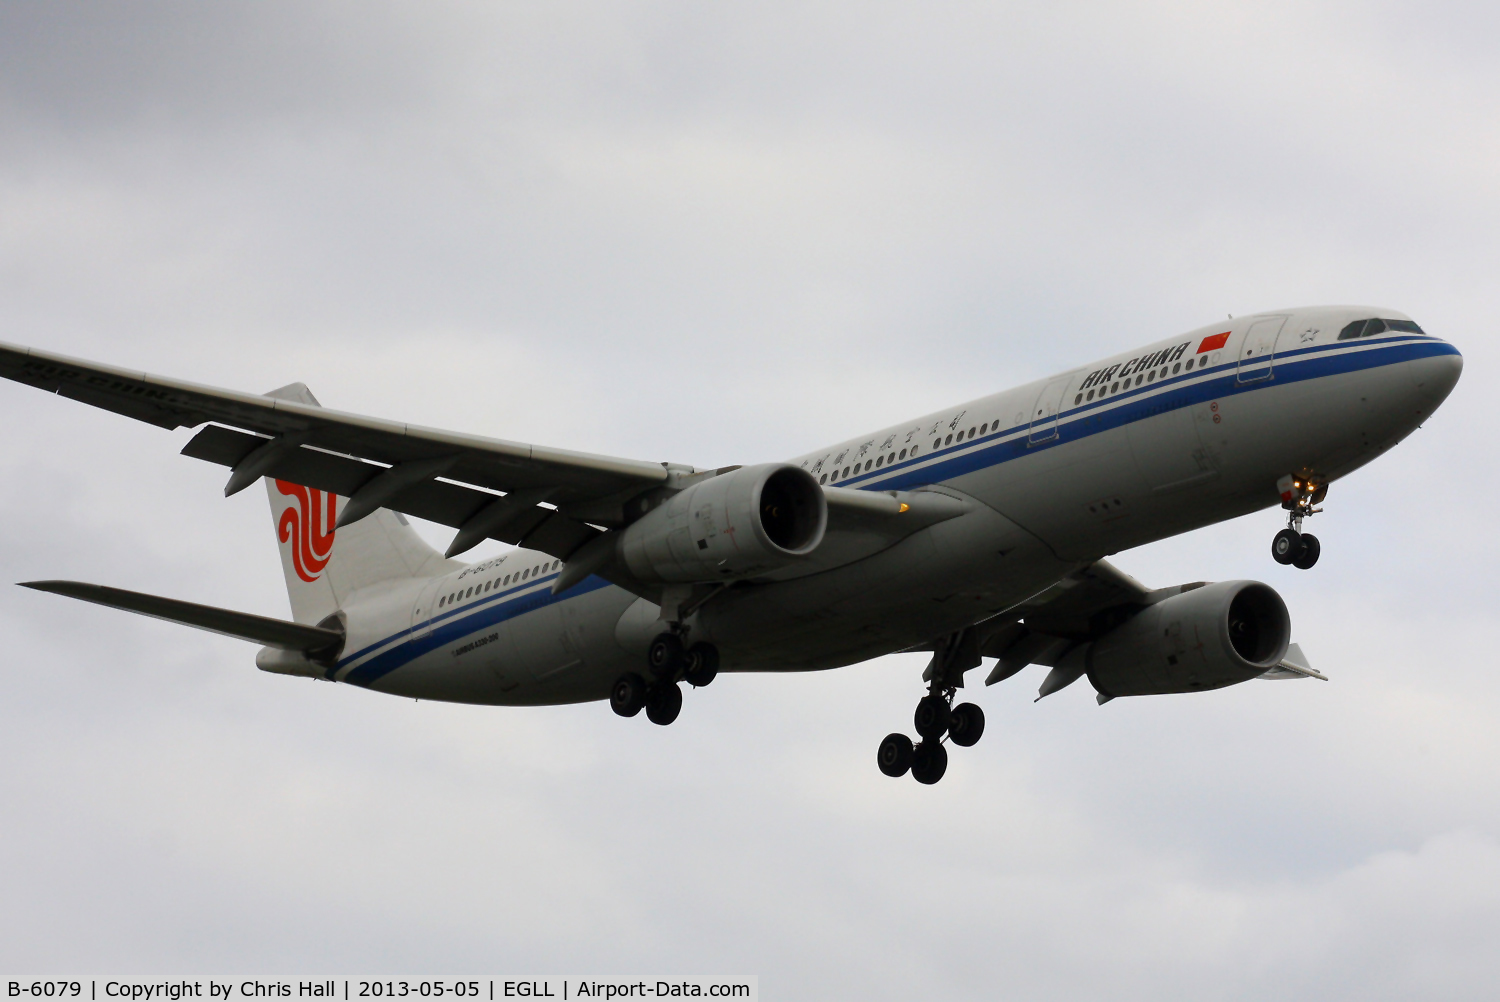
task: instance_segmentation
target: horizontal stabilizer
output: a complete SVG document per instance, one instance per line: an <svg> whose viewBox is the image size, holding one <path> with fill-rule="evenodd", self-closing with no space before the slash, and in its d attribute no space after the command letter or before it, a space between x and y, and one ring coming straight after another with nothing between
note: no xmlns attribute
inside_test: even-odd
<svg viewBox="0 0 1500 1002"><path fill-rule="evenodd" d="M72 581L37 581L20 583L22 587L66 596L92 603L128 611L286 650L325 656L335 655L345 640L342 630L328 629L104 586Z"/></svg>

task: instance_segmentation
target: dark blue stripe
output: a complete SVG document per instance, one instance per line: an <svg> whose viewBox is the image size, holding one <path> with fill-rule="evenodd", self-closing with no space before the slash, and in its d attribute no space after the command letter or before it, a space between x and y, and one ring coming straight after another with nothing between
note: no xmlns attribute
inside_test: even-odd
<svg viewBox="0 0 1500 1002"><path fill-rule="evenodd" d="M1056 436L1030 443L1025 424L975 440L996 439L992 445L968 451L975 444L967 441L897 465L898 475L891 477L891 467L851 477L838 486L860 484L859 490L901 490L946 481L956 477L1123 426L1148 417L1187 406L1280 385L1440 355L1460 354L1452 345L1433 339L1391 339L1375 350L1343 351L1317 358L1287 359L1327 350L1328 345L1276 354L1271 376L1240 383L1235 362L1149 384L1096 402L1060 411ZM1376 341L1351 342L1352 346L1367 348ZM1162 392L1160 387L1175 384L1177 388ZM933 464L933 457L952 457ZM1004 442L1006 435L1019 435Z"/></svg>
<svg viewBox="0 0 1500 1002"><path fill-rule="evenodd" d="M591 576L560 595L554 595L549 588L517 596L506 601L478 603L444 616L445 623L434 620L432 632L426 636L398 645L351 670L341 681L366 686L382 676L433 650L487 628L525 614L612 585L607 581L597 576ZM408 628L371 647L379 647L412 632ZM351 658L340 663L346 664Z"/></svg>

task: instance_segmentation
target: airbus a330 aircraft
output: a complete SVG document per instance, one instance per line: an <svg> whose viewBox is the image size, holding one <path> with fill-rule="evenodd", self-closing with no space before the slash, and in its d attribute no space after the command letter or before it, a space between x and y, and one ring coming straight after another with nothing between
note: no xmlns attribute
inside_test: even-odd
<svg viewBox="0 0 1500 1002"><path fill-rule="evenodd" d="M31 582L27 586L259 642L258 667L423 699L499 705L544 705L608 699L615 713L671 724L682 706L681 682L706 687L719 671L795 671L837 668L896 651L932 651L913 725L921 743L893 733L878 746L881 771L935 784L948 766L945 745L972 746L985 727L978 705L953 702L967 671L994 657L991 685L1034 663L1050 667L1038 699L1087 676L1101 704L1115 697L1201 691L1261 678L1321 678L1291 642L1288 608L1267 584L1244 580L1148 589L1103 560L1117 551L1279 504L1288 514L1271 547L1274 560L1311 569L1321 548L1301 527L1329 486L1401 441L1443 402L1462 372L1459 352L1394 310L1339 306L1267 312L1214 325L778 463L715 469L605 457L429 429L323 409L300 382L257 397L0 344L0 375L169 429L202 426L182 454L231 468L226 496L265 479L290 599L292 622L78 582ZM444 556L419 539L404 514L457 529ZM503 556L467 565L452 559L489 537L516 546Z"/></svg>

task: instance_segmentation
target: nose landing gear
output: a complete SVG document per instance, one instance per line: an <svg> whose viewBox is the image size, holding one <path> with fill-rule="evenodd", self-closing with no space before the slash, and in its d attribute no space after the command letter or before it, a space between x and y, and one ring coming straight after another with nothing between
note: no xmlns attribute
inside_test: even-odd
<svg viewBox="0 0 1500 1002"><path fill-rule="evenodd" d="M1309 569L1317 563L1322 548L1316 536L1301 532L1302 520L1323 510L1314 506L1323 500L1327 492L1327 484L1315 484L1309 477L1289 474L1278 482L1282 498L1282 506L1289 512L1287 527L1277 533L1272 542L1272 557L1280 564L1291 565L1304 570Z"/></svg>

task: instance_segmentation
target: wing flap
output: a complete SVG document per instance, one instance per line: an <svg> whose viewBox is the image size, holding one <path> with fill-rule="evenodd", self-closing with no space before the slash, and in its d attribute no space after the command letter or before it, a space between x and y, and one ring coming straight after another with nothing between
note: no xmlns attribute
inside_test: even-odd
<svg viewBox="0 0 1500 1002"><path fill-rule="evenodd" d="M268 468L266 475L347 498L387 468L353 458L304 447L289 450ZM436 479L422 481L402 489L385 501L384 506L411 516L457 528L497 499L495 494ZM547 508L533 507L493 531L489 537L565 559L600 532L594 527ZM182 451L184 455L234 467L269 439L210 424L196 435Z"/></svg>
<svg viewBox="0 0 1500 1002"><path fill-rule="evenodd" d="M74 581L37 581L20 583L23 587L65 596L99 605L123 610L284 650L302 652L312 656L333 657L344 642L343 630L328 629L110 587Z"/></svg>

